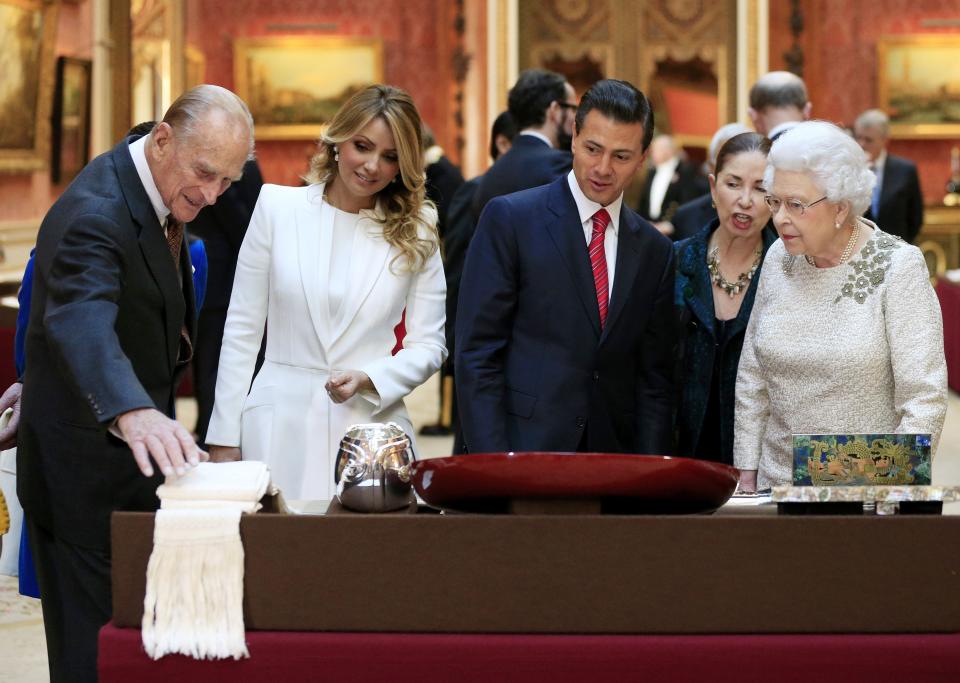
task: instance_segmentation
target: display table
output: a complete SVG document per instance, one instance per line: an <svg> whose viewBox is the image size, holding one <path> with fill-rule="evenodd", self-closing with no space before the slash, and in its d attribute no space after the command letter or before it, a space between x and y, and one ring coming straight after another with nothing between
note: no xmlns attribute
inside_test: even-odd
<svg viewBox="0 0 960 683"><path fill-rule="evenodd" d="M756 681L780 683L818 681L922 682L956 680L960 667L960 634L673 636L589 636L409 634L286 632L248 632L249 660L199 661L178 655L151 662L142 649L139 629L120 629L109 624L100 632L99 679L101 683L169 683L176 680L233 683L241 681L308 682L327 680L342 683L350 681L455 681L459 682L645 680L650 681Z"/></svg>
<svg viewBox="0 0 960 683"><path fill-rule="evenodd" d="M936 290L942 312L944 329L944 348L948 374L948 385L950 389L960 392L960 286L942 278L937 282Z"/></svg>

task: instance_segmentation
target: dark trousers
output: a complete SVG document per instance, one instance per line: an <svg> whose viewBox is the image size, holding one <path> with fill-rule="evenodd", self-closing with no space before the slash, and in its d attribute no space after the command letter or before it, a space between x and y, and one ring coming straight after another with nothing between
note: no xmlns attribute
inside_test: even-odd
<svg viewBox="0 0 960 683"><path fill-rule="evenodd" d="M195 430L200 447L206 447L205 438L213 407L220 352L227 313L226 309L208 309L202 308L199 315L195 350L192 365L194 376L194 391L197 403L198 415Z"/></svg>
<svg viewBox="0 0 960 683"><path fill-rule="evenodd" d="M97 682L97 647L99 629L110 620L112 612L111 563L109 552L76 546L52 535L49 531L35 524L28 515L29 539L34 558L40 590L49 664L50 679L52 683Z"/></svg>

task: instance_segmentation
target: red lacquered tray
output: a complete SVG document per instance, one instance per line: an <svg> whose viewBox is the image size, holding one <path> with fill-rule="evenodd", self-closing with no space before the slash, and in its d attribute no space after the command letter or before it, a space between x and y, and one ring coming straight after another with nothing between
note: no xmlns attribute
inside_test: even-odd
<svg viewBox="0 0 960 683"><path fill-rule="evenodd" d="M507 512L514 500L600 500L605 512L628 513L701 513L714 511L728 500L736 488L740 471L724 464L685 458L643 455L533 452L527 453L474 454L417 461L413 467L413 483L420 497L431 506L462 512Z"/></svg>

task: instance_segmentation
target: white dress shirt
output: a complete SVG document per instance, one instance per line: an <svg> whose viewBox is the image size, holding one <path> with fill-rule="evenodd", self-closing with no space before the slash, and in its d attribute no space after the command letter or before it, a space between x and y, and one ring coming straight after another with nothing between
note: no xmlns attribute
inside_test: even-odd
<svg viewBox="0 0 960 683"><path fill-rule="evenodd" d="M615 272L618 241L619 221L623 197L622 192L615 200L605 207L589 199L580 188L573 171L569 171L567 178L568 184L576 204L588 248L591 241L593 232L592 216L602 208L606 208L611 220L605 232L604 239L604 252L606 261L608 278L608 297L612 297L612 292Z"/></svg>
<svg viewBox="0 0 960 683"><path fill-rule="evenodd" d="M675 173L680 161L678 157L674 157L656 167L650 190L650 215L653 220L659 219L662 213L663 203L671 181Z"/></svg>
<svg viewBox="0 0 960 683"><path fill-rule="evenodd" d="M161 226L165 226L166 220L171 211L165 205L150 170L145 153L145 145L149 136L145 135L129 144L129 150L137 172Z"/></svg>

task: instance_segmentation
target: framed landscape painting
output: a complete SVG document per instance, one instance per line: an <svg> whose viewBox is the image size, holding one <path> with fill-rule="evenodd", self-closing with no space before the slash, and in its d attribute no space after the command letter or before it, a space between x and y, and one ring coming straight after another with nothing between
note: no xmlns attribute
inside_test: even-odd
<svg viewBox="0 0 960 683"><path fill-rule="evenodd" d="M57 63L57 72L53 111L53 145L51 159L51 176L54 183L69 182L89 162L90 120L92 67L91 61L59 56Z"/></svg>
<svg viewBox="0 0 960 683"><path fill-rule="evenodd" d="M54 82L54 53L57 25L58 3L47 0L0 0L0 123L0 171L13 172L29 172L46 168L49 159L50 133L50 119Z"/></svg>
<svg viewBox="0 0 960 683"><path fill-rule="evenodd" d="M257 139L269 140L288 139L317 139L322 127L351 94L368 85L383 81L382 44L378 39L346 37L317 37L297 36L242 39L236 41L234 49L234 71L237 94L247 102L254 117Z"/></svg>
<svg viewBox="0 0 960 683"><path fill-rule="evenodd" d="M960 37L953 35L914 35L885 38L878 41L878 91L879 105L890 117L892 138L947 138L960 136Z"/></svg>

